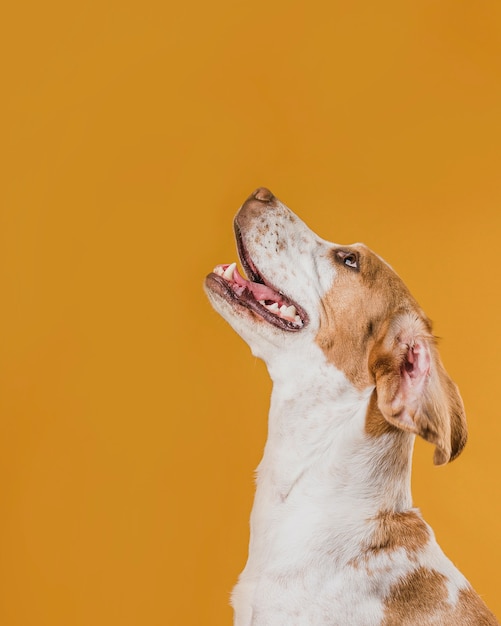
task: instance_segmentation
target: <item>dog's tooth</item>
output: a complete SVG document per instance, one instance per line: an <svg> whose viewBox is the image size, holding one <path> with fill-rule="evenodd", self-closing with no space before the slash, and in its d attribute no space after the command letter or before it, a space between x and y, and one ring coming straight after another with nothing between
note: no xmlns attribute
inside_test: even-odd
<svg viewBox="0 0 501 626"><path fill-rule="evenodd" d="M288 308L286 305L281 305L280 309L280 313L283 315L285 315Z"/></svg>
<svg viewBox="0 0 501 626"><path fill-rule="evenodd" d="M284 315L294 320L297 312L296 309L294 305L290 305L286 310L284 313Z"/></svg>
<svg viewBox="0 0 501 626"><path fill-rule="evenodd" d="M279 312L279 308L278 303L275 302L270 305L267 306L267 307L270 311L274 313L278 313Z"/></svg>
<svg viewBox="0 0 501 626"><path fill-rule="evenodd" d="M265 305L265 301L263 300L260 300L258 301L259 303L260 304L264 306Z"/></svg>
<svg viewBox="0 0 501 626"><path fill-rule="evenodd" d="M302 325L302 321L299 315L296 315L295 318L295 323L299 325Z"/></svg>
<svg viewBox="0 0 501 626"><path fill-rule="evenodd" d="M216 266L213 271L216 274L220 276L223 276L224 272L223 268L220 266Z"/></svg>
<svg viewBox="0 0 501 626"><path fill-rule="evenodd" d="M230 264L224 272L223 274L223 278L227 280L232 281L233 279L233 275L236 267L236 263L235 262L231 264Z"/></svg>

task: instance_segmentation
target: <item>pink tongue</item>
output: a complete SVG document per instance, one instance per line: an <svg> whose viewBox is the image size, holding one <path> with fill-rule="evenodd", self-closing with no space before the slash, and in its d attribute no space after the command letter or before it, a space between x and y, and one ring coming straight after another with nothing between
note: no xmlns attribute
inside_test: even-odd
<svg viewBox="0 0 501 626"><path fill-rule="evenodd" d="M270 288L265 285L247 280L240 275L237 268L235 268L233 276L233 282L242 287L245 287L251 291L256 300L270 300L274 302L281 303L281 301L278 294Z"/></svg>

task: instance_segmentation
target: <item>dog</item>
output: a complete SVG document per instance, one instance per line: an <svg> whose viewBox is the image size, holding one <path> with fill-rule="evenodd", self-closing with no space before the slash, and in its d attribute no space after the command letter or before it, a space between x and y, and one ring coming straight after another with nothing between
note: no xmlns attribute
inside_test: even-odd
<svg viewBox="0 0 501 626"><path fill-rule="evenodd" d="M267 443L257 471L248 560L232 595L235 626L309 626L496 625L498 620L438 546L433 533L412 502L410 487L412 449L416 434L434 445L434 463L441 466L459 456L467 440L467 429L461 396L440 361L430 322L393 268L362 244L338 245L322 240L266 188L259 188L248 198L235 217L234 226L239 257L246 277L242 276L235 263L219 265L205 279L205 289L213 306L248 344L253 354L266 362L273 383Z"/></svg>

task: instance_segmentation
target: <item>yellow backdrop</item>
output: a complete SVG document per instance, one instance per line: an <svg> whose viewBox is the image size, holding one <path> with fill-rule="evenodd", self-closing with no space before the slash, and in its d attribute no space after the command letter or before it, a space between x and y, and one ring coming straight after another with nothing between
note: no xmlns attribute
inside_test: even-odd
<svg viewBox="0 0 501 626"><path fill-rule="evenodd" d="M0 254L1 296L0 389L0 623L6 626L230 626L229 593L245 560L253 475L263 447L270 384L264 367L207 303L201 287L204 275L217 263L235 260L231 220L240 203L256 186L267 185L324 237L342 243L364 241L394 265L435 323L445 363L462 390L469 418L470 442L461 458L446 468L433 468L431 447L420 443L415 457L414 496L444 548L500 616L499 571L500 468L499 367L501 152L501 4L497 1L265 1L23 2L10 2L2 16L2 134Z"/></svg>

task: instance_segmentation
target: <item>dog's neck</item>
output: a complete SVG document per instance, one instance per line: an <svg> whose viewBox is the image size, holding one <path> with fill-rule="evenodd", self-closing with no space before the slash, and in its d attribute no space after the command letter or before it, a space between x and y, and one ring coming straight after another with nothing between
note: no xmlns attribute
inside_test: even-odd
<svg viewBox="0 0 501 626"><path fill-rule="evenodd" d="M283 551L300 549L303 541L307 547L312 537L328 537L334 552L350 554L347 544L358 547L367 531L367 522L384 512L408 510L412 505L410 486L411 459L414 436L398 431L387 433L376 439L366 434L365 423L367 411L373 388L358 392L341 373L328 365L317 370L297 371L292 358L287 364L269 368L274 383L269 418L269 431L263 458L258 468L256 493L251 522L251 559L253 552L263 558L277 547Z"/></svg>

